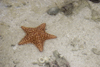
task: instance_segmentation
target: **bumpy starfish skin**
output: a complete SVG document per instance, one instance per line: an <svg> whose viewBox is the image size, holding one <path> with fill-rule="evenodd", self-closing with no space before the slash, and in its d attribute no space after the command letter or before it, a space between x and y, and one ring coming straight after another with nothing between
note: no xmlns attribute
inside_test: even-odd
<svg viewBox="0 0 100 67"><path fill-rule="evenodd" d="M44 23L39 26L35 28L31 28L22 26L20 27L25 31L26 35L18 44L21 45L25 44L30 43L34 44L39 50L41 53L43 51L43 47L44 43L45 40L50 39L56 38L56 36L49 34L45 32L45 28L46 24Z"/></svg>

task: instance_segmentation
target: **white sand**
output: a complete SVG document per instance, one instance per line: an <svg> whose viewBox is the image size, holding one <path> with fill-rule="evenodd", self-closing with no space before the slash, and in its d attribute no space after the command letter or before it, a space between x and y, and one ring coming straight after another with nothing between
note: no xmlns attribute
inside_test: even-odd
<svg viewBox="0 0 100 67"><path fill-rule="evenodd" d="M100 56L95 54L91 51L93 49L91 48L96 48L100 50L100 22L96 22L92 20L91 19L91 10L87 7L81 9L78 14L74 14L74 15L68 17L60 13L55 16L51 16L46 13L47 10L51 7L55 7L57 3L57 6L61 7L62 3L63 5L64 0L1 0L0 3L0 67L14 67L16 64L16 67L39 67L38 65L34 65L31 63L38 60L36 59L42 56L48 56L52 55L52 51L57 50L58 50L60 54L64 55L70 64L71 67L100 67ZM19 46L18 43L25 35L24 31L20 28L21 26L32 27L36 27L42 23L46 23L46 32L58 36L56 37L58 38L45 41L44 47L44 51L43 52L39 52L39 51L34 45L30 44ZM94 10L100 11L100 4L94 4L90 2ZM12 7L7 7L7 5L12 5ZM16 46L11 46L11 45L15 45ZM90 19L87 19L88 18Z"/></svg>

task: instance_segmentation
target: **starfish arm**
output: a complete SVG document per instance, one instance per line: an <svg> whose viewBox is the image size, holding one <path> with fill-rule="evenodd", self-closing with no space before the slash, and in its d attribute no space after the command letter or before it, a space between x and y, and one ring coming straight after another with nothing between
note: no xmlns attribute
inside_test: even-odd
<svg viewBox="0 0 100 67"><path fill-rule="evenodd" d="M21 26L21 27L26 33L30 33L34 31L35 29L36 28L32 28Z"/></svg>
<svg viewBox="0 0 100 67"><path fill-rule="evenodd" d="M30 38L26 35L18 44L18 45L22 45L25 44L30 43Z"/></svg>
<svg viewBox="0 0 100 67"><path fill-rule="evenodd" d="M39 50L41 53L43 50L43 43L39 43L35 45Z"/></svg>
<svg viewBox="0 0 100 67"><path fill-rule="evenodd" d="M50 39L58 38L54 35L50 35L52 34L45 33L45 40Z"/></svg>
<svg viewBox="0 0 100 67"><path fill-rule="evenodd" d="M46 23L45 23L41 24L41 25L37 27L37 29L45 31L45 29Z"/></svg>

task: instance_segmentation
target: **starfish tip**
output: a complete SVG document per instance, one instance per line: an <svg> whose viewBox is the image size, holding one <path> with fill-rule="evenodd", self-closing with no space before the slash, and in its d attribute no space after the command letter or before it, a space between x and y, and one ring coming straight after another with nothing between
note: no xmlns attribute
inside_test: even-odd
<svg viewBox="0 0 100 67"><path fill-rule="evenodd" d="M23 29L26 27L22 26L20 27Z"/></svg>
<svg viewBox="0 0 100 67"><path fill-rule="evenodd" d="M42 49L43 50L38 50L41 52L44 50Z"/></svg>
<svg viewBox="0 0 100 67"><path fill-rule="evenodd" d="M18 45L22 45L19 41Z"/></svg>

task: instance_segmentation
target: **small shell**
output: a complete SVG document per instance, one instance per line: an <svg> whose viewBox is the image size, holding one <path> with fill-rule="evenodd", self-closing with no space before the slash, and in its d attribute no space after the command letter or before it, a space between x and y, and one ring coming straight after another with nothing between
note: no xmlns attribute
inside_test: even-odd
<svg viewBox="0 0 100 67"><path fill-rule="evenodd" d="M42 57L41 57L37 60L41 63L45 63L45 59Z"/></svg>
<svg viewBox="0 0 100 67"><path fill-rule="evenodd" d="M60 58L65 57L62 55L60 55Z"/></svg>
<svg viewBox="0 0 100 67"><path fill-rule="evenodd" d="M50 15L57 15L60 10L58 7L52 7L54 8L51 8L46 12Z"/></svg>
<svg viewBox="0 0 100 67"><path fill-rule="evenodd" d="M44 57L45 62L47 63L51 60L50 59L49 57Z"/></svg>

